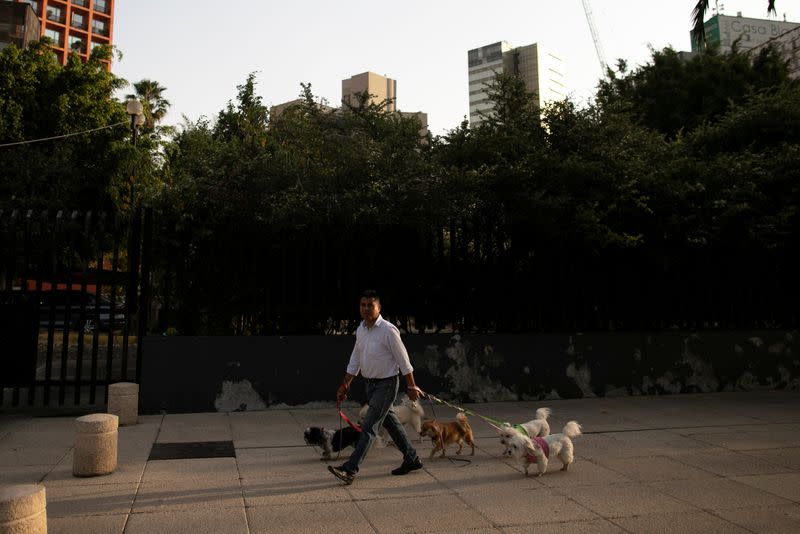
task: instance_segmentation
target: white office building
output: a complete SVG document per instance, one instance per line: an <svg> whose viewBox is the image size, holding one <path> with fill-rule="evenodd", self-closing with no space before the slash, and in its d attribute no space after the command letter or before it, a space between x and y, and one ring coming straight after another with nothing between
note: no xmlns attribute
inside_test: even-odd
<svg viewBox="0 0 800 534"><path fill-rule="evenodd" d="M489 99L487 89L493 78L500 73L518 74L525 82L528 91L532 94L538 107L542 107L549 102L563 100L567 94L564 77L564 65L561 57L537 43L521 47L513 48L507 42L502 41L468 51L469 115L471 126L479 125L485 115L492 113L492 103Z"/></svg>

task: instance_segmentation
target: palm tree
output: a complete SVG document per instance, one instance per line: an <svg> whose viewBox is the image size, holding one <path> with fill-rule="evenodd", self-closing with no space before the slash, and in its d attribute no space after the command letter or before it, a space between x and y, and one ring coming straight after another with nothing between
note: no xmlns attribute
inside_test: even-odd
<svg viewBox="0 0 800 534"><path fill-rule="evenodd" d="M145 118L145 127L149 130L153 130L155 126L166 114L171 103L162 96L166 88L162 86L156 81L144 79L133 84L135 90L135 94L129 94L126 98L135 98L141 101L143 105Z"/></svg>
<svg viewBox="0 0 800 534"><path fill-rule="evenodd" d="M704 48L706 41L704 27L704 18L709 6L709 0L698 0L698 1L692 13L693 28L691 32L692 40L697 43L699 48ZM775 0L768 0L768 14L776 15Z"/></svg>

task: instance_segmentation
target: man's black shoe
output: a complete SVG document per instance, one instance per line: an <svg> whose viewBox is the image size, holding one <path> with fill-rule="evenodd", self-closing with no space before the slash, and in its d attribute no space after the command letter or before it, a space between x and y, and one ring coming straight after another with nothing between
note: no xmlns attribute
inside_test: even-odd
<svg viewBox="0 0 800 534"><path fill-rule="evenodd" d="M336 477L347 485L351 485L354 479L354 474L349 472L345 470L340 467L336 467L329 465L328 470Z"/></svg>
<svg viewBox="0 0 800 534"><path fill-rule="evenodd" d="M421 462L417 456L413 461L409 462L404 460L401 466L391 471L392 475L404 475L412 471L417 470L422 468L423 466Z"/></svg>

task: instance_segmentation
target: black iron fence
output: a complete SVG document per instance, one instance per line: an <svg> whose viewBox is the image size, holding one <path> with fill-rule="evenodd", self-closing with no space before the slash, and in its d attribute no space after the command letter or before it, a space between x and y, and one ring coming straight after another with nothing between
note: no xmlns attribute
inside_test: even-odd
<svg viewBox="0 0 800 534"><path fill-rule="evenodd" d="M139 210L127 219L112 214L73 211L37 212L30 210L0 211L0 385L0 405L59 406L103 403L107 401L107 384L119 381L138 381L141 373L141 340L145 333L148 292L148 240L151 214Z"/></svg>
<svg viewBox="0 0 800 534"><path fill-rule="evenodd" d="M362 288L373 287L381 291L386 313L408 333L458 332L469 333L763 329L797 329L800 261L792 249L699 247L647 243L634 248L610 247L600 250L573 242L539 238L518 229L513 232L489 221L457 221L445 226L375 225L357 229L335 228L309 229L304 233L253 231L244 228L196 235L179 247L165 240L158 247L160 260L155 284L161 309L160 328L190 335L338 334L352 332L358 322L357 299Z"/></svg>

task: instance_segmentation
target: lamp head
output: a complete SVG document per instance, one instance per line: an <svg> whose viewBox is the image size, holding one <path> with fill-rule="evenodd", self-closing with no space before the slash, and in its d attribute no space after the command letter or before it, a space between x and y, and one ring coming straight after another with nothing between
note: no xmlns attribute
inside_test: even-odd
<svg viewBox="0 0 800 534"><path fill-rule="evenodd" d="M126 108L127 114L134 116L143 116L143 105L139 100L135 99L130 99L127 101Z"/></svg>

